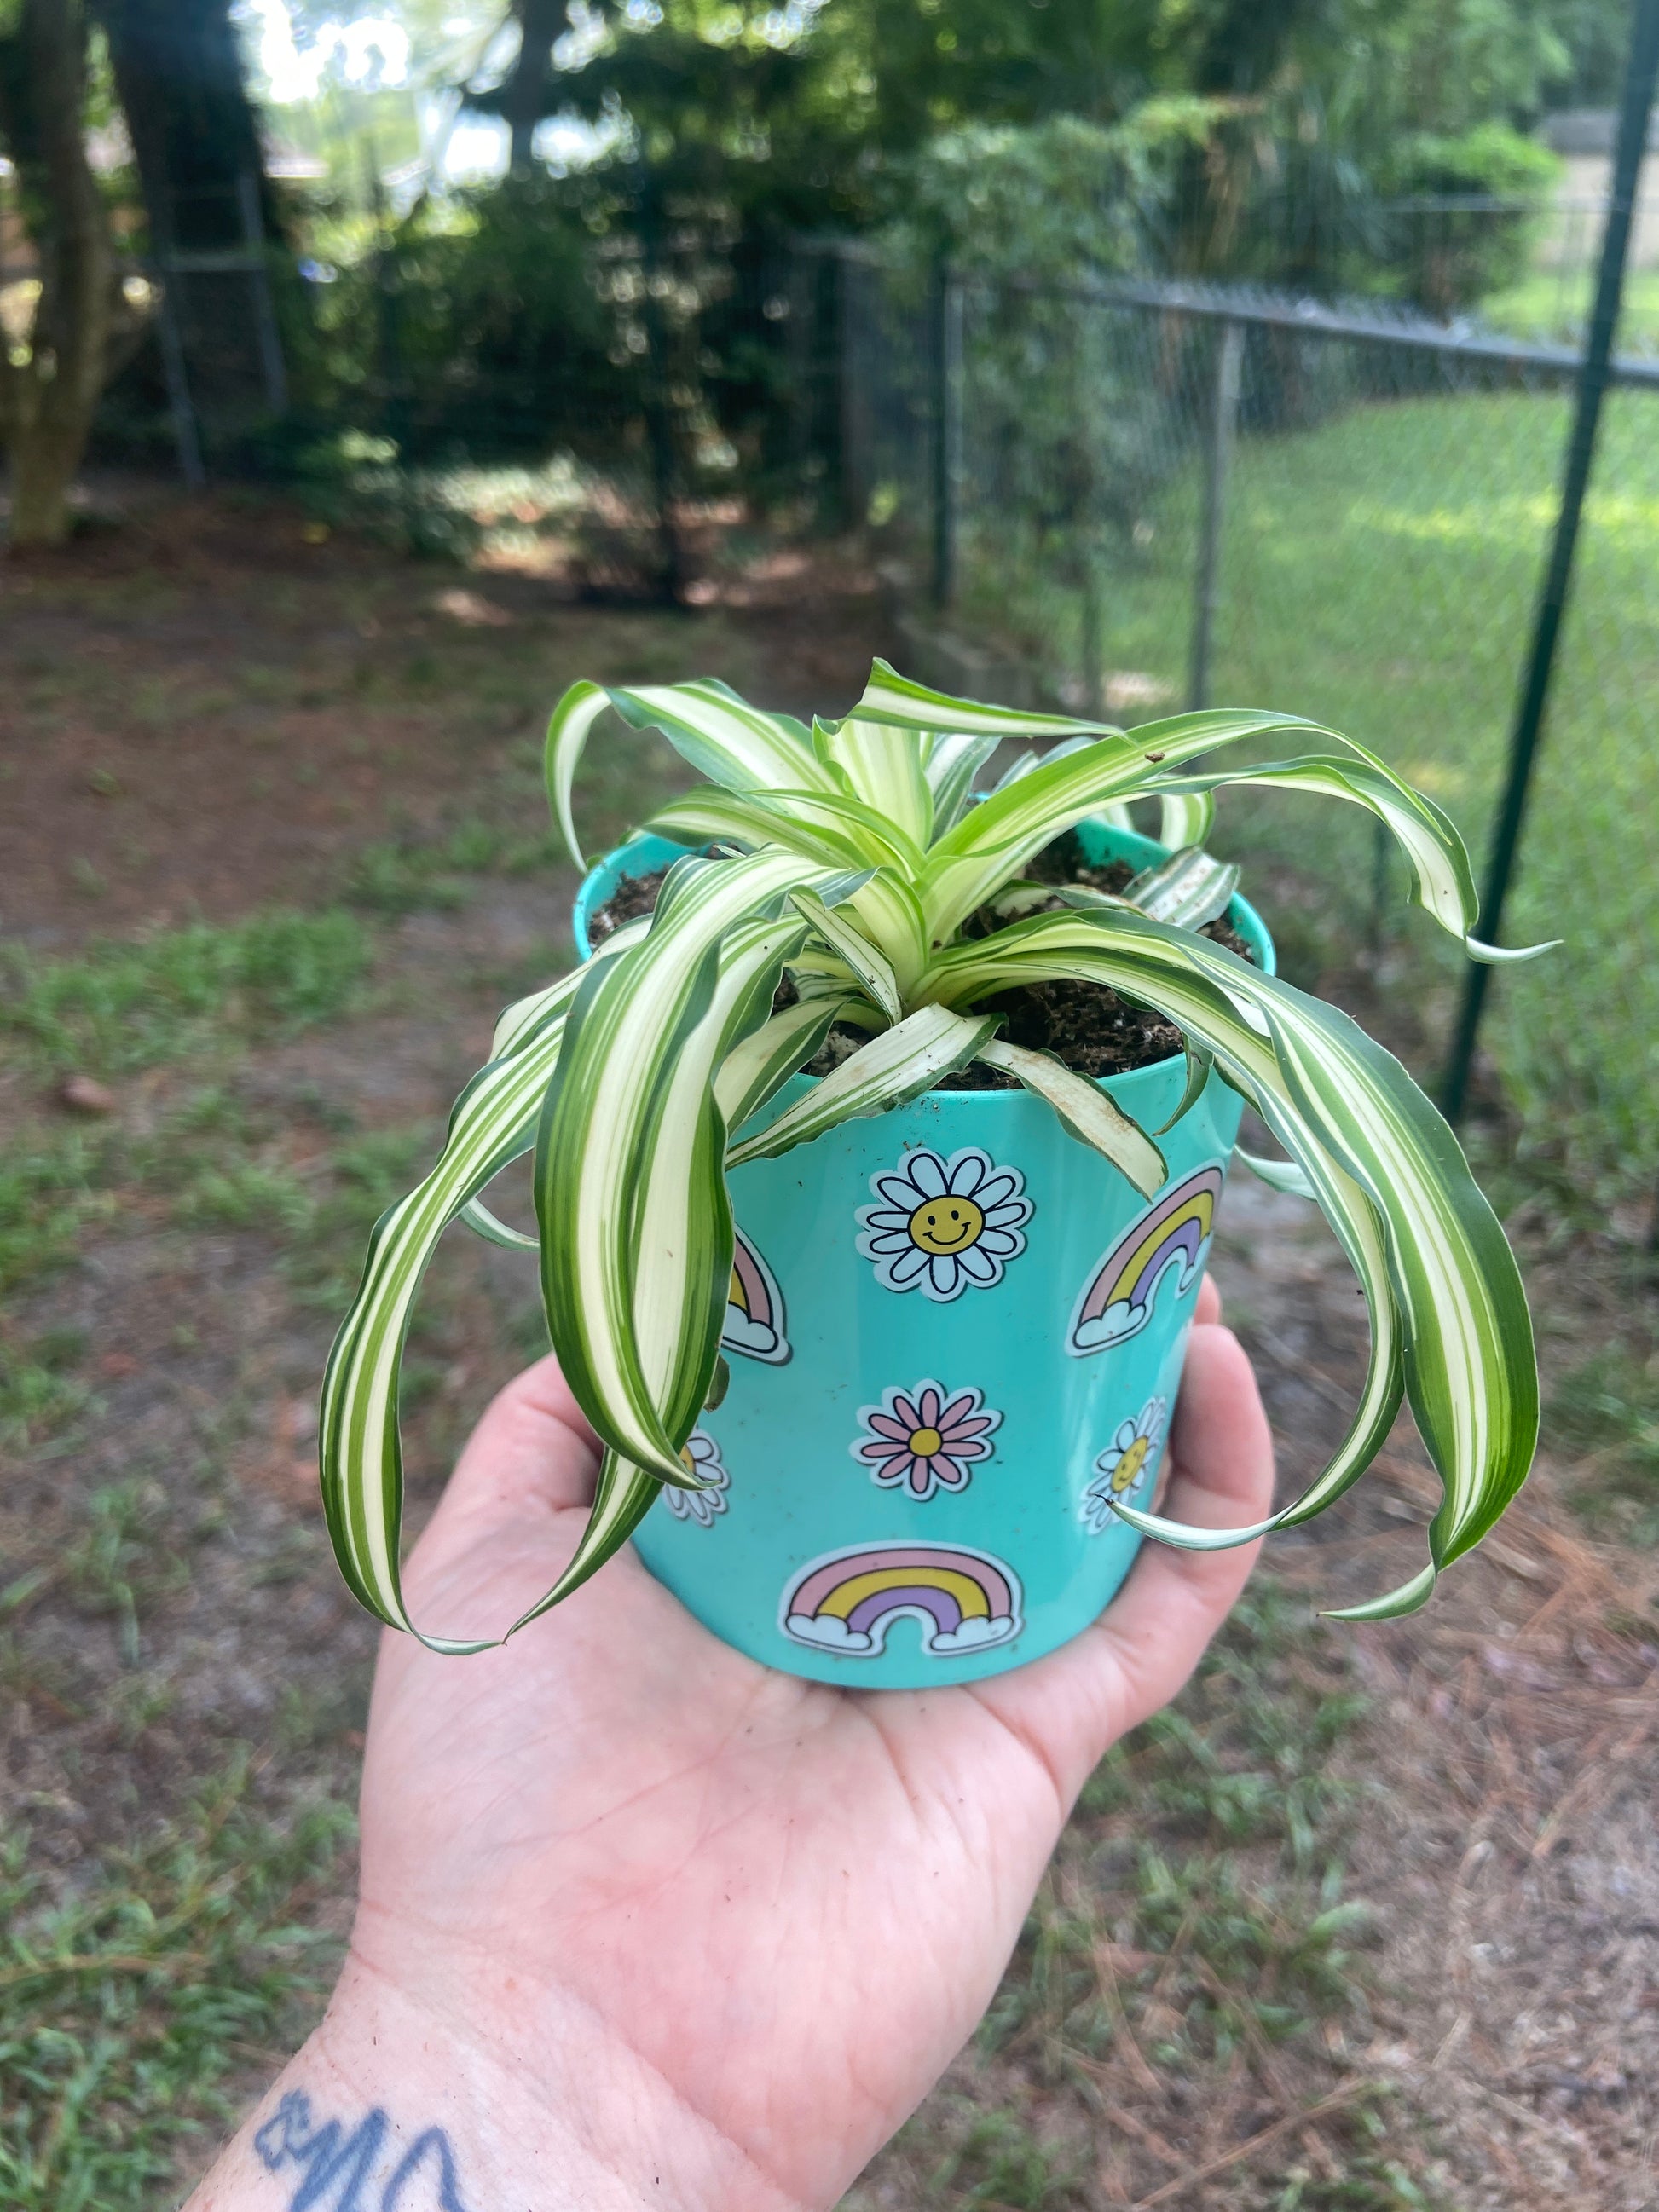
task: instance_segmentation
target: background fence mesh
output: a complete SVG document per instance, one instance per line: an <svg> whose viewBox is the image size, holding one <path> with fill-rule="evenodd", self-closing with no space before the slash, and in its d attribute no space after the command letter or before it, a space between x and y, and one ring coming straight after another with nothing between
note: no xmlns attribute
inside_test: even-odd
<svg viewBox="0 0 1659 2212"><path fill-rule="evenodd" d="M840 296L842 478L848 503L927 580L945 532L947 624L978 655L1001 647L1054 697L1131 723L1181 708L1192 697L1207 500L1218 501L1209 577L1208 701L1285 707L1354 735L1437 799L1456 820L1481 871L1499 796L1570 424L1571 374L1516 352L1471 356L1401 342L1405 325L1341 336L1284 327L1285 303L1241 294L1228 302L1237 335L1228 393L1221 320L1167 305L1111 303L1041 287L975 284L931 296L865 258L845 258ZM1505 937L1512 943L1563 937L1561 952L1494 979L1482 1041L1490 1075L1519 1113L1528 1147L1590 1186L1647 1188L1659 1164L1659 921L1652 901L1659 814L1659 387L1610 393ZM1264 877L1293 978L1358 956L1412 1016L1401 1027L1419 1077L1437 1074L1455 1010L1462 962L1405 902L1406 876L1363 815L1322 801L1228 793L1216 842ZM1218 398L1231 432L1216 467Z"/></svg>

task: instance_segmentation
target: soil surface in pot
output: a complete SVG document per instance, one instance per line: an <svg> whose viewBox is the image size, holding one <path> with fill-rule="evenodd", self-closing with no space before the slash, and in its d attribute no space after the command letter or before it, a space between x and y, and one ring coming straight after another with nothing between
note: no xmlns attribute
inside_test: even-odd
<svg viewBox="0 0 1659 2212"><path fill-rule="evenodd" d="M1071 1069L1095 1077L1115 1074L1173 1056L1182 1049L1180 1029L1160 1014L1125 1000L1108 987L1083 981L1058 981L1012 990L985 1001L986 1009L1005 1014L1004 1037L1014 1045L1051 1052ZM1088 862L1075 833L1067 832L1036 856L1028 866L1026 880L1060 886L1073 884L1121 894L1136 872L1122 860L1096 866ZM666 870L623 879L611 898L589 917L588 939L595 949L623 923L653 910ZM868 1040L865 1031L837 1025L805 1073L825 1074ZM978 1064L945 1079L937 1087L942 1090L1018 1088L1016 1079ZM1224 919L1206 926L1201 933L1246 959L1254 957L1248 944ZM983 908L965 924L964 935L982 938L1010 924ZM775 1003L781 1007L794 1002L794 985L786 975ZM1025 913L1064 910L1064 902L1057 897Z"/></svg>

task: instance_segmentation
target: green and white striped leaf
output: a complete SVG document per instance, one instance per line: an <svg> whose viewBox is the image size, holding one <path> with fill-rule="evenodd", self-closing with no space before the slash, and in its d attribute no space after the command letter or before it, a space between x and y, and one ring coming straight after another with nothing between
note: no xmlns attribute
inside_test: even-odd
<svg viewBox="0 0 1659 2212"><path fill-rule="evenodd" d="M842 1000L832 995L803 1000L777 1013L742 1039L726 1056L715 1079L715 1098L729 1130L738 1131L787 1079L813 1058L845 1006Z"/></svg>
<svg viewBox="0 0 1659 2212"><path fill-rule="evenodd" d="M924 913L910 878L893 868L880 869L848 899L848 908L867 939L884 953L892 969L901 1000L909 1005L919 988L930 957Z"/></svg>
<svg viewBox="0 0 1659 2212"><path fill-rule="evenodd" d="M1413 872L1413 900L1453 934L1466 939L1478 914L1478 899L1466 848L1451 819L1433 801L1403 781L1381 759L1346 738L1354 757L1311 756L1170 780L1178 790L1205 794L1230 785L1313 792L1363 806L1386 824L1404 852Z"/></svg>
<svg viewBox="0 0 1659 2212"><path fill-rule="evenodd" d="M879 1035L816 1084L814 1090L762 1130L731 1147L727 1167L735 1168L754 1159L776 1157L852 1118L880 1113L917 1097L945 1076L969 1064L999 1028L1001 1016L963 1017L938 1006L927 1006Z"/></svg>
<svg viewBox="0 0 1659 2212"><path fill-rule="evenodd" d="M663 1486L654 1476L634 1467L608 1448L603 1454L592 1509L574 1554L552 1588L513 1624L507 1635L512 1636L574 1592L623 1547L657 1499ZM705 1487L701 1482L685 1486Z"/></svg>
<svg viewBox="0 0 1659 2212"><path fill-rule="evenodd" d="M985 949L963 947L938 963L940 995L958 1003L985 990L1064 975L1098 981L1161 1010L1203 1042L1300 1165L1358 1270L1374 1322L1373 1384L1379 1340L1400 1360L1414 1416L1443 1482L1443 1501L1429 1534L1437 1571L1479 1541L1524 1480L1536 1441L1539 1392L1528 1313L1514 1258L1448 1127L1396 1062L1345 1016L1200 938L1127 914L1040 916L1003 933ZM1307 1516L1356 1477L1387 1431L1364 1419L1326 1474L1297 1504L1254 1532L1227 1532L1222 1544ZM1219 1548L1213 1532L1183 1529L1124 1508L1124 1517L1167 1540ZM1248 1006L1266 1028L1266 1036L1241 1011Z"/></svg>
<svg viewBox="0 0 1659 2212"><path fill-rule="evenodd" d="M755 847L773 845L846 868L868 870L891 865L913 878L921 866L921 853L899 830L844 793L802 793L730 794L703 788L668 802L650 818L647 830L679 842L736 841Z"/></svg>
<svg viewBox="0 0 1659 2212"><path fill-rule="evenodd" d="M1182 715L1138 728L1132 736L1111 735L1042 765L969 811L929 852L921 888L932 939L944 940L1005 881L1021 873L1027 860L1045 845L1111 800L1133 797L1148 787L1153 764L1189 758L1222 745L1288 727L1315 729L1317 726L1273 714L1216 711Z"/></svg>
<svg viewBox="0 0 1659 2212"><path fill-rule="evenodd" d="M811 891L798 891L791 894L792 903L813 932L838 956L868 998L894 1024L901 1019L902 1013L899 988L893 967L884 953L864 935L846 915L830 908Z"/></svg>
<svg viewBox="0 0 1659 2212"><path fill-rule="evenodd" d="M1112 1163L1145 1197L1152 1198L1167 1179L1167 1164L1159 1149L1101 1085L1068 1068L1050 1053L1029 1050L994 1039L979 1048L979 1060L1017 1078L1022 1085L1048 1103L1069 1134Z"/></svg>
<svg viewBox="0 0 1659 2212"><path fill-rule="evenodd" d="M859 719L918 731L968 736L989 736L998 743L1008 738L1099 733L1118 734L1116 726L1090 721L1085 718L1012 709L942 693L899 675L884 659L876 658L865 692L854 712Z"/></svg>
<svg viewBox="0 0 1659 2212"><path fill-rule="evenodd" d="M714 1073L735 1042L741 1022L763 1019L763 977L775 981L785 952L799 944L805 925L753 918L823 873L793 854L767 852L705 866L689 890L661 903L646 942L585 982L568 1020L563 1049L537 1134L536 1190L544 1291L552 1341L570 1387L602 1440L623 1459L671 1482L685 1480L679 1454L708 1391L731 1263L732 1230L721 1169L726 1131L714 1093Z"/></svg>
<svg viewBox="0 0 1659 2212"><path fill-rule="evenodd" d="M538 1239L533 1236L516 1230L501 1221L479 1199L472 1199L464 1206L459 1217L462 1223L485 1240L502 1249L536 1251L539 1249Z"/></svg>
<svg viewBox="0 0 1659 2212"><path fill-rule="evenodd" d="M1224 914L1237 889L1240 872L1237 865L1220 862L1197 847L1188 847L1138 876L1125 888L1124 899L1153 919L1172 926L1197 931Z"/></svg>
<svg viewBox="0 0 1659 2212"><path fill-rule="evenodd" d="M953 732L934 737L925 769L932 789L933 805L933 836L937 838L955 825L971 801L979 772L994 752L1000 740L996 735Z"/></svg>
<svg viewBox="0 0 1659 2212"><path fill-rule="evenodd" d="M457 1102L441 1159L414 1191L384 1214L372 1235L362 1282L334 1344L325 1376L319 1426L319 1453L323 1500L331 1540L343 1573L357 1598L382 1621L420 1634L406 1614L398 1579L403 1478L398 1420L398 1381L404 1340L422 1276L446 1228L506 1164L531 1148L538 1112L562 1049L563 1018L558 1015L512 1054L491 1062L473 1079ZM435 1650L471 1651L487 1648L487 1640L422 1637Z"/></svg>
<svg viewBox="0 0 1659 2212"><path fill-rule="evenodd" d="M1468 935L1464 941L1464 949L1470 958L1482 964L1498 965L1526 963L1559 947L1565 940L1560 939L1544 941L1531 946L1516 948L1495 946Z"/></svg>
<svg viewBox="0 0 1659 2212"><path fill-rule="evenodd" d="M1000 792L1018 781L1040 764L1040 757L1033 750L1029 750L1018 757L993 787L993 793Z"/></svg>
<svg viewBox="0 0 1659 2212"><path fill-rule="evenodd" d="M1187 847L1204 847L1207 842L1214 821L1215 804L1212 794L1206 793L1166 793L1161 795L1158 841L1174 854Z"/></svg>
<svg viewBox="0 0 1659 2212"><path fill-rule="evenodd" d="M1232 1158L1263 1183L1284 1194L1308 1200L1316 1200L1316 1194L1304 1170L1295 1161L1277 1161L1252 1154L1236 1146Z"/></svg>
<svg viewBox="0 0 1659 2212"><path fill-rule="evenodd" d="M532 1036L548 1017L568 1006L588 971L580 966L550 984L510 1005L498 1018L492 1041L490 1059L502 1058ZM592 957L605 959L615 957L642 940L651 929L652 915L634 917L611 933Z"/></svg>
<svg viewBox="0 0 1659 2212"><path fill-rule="evenodd" d="M923 761L927 740L914 733L851 717L839 723L815 723L813 746L821 761L842 772L851 796L900 830L919 848L927 845L933 830L934 799Z"/></svg>
<svg viewBox="0 0 1659 2212"><path fill-rule="evenodd" d="M1182 1094L1174 1109L1164 1123L1150 1133L1160 1137L1175 1127L1198 1102L1205 1089L1215 1064L1215 1055L1205 1046L1183 1035L1182 1042L1185 1067L1185 1079Z"/></svg>
<svg viewBox="0 0 1659 2212"><path fill-rule="evenodd" d="M635 728L657 728L701 775L733 792L793 789L836 790L835 779L817 759L799 724L756 708L715 679L705 679L670 686L619 688L580 682L568 689L550 720L544 750L545 779L550 806L574 860L583 861L572 817L571 795L575 771L594 722L608 705Z"/></svg>

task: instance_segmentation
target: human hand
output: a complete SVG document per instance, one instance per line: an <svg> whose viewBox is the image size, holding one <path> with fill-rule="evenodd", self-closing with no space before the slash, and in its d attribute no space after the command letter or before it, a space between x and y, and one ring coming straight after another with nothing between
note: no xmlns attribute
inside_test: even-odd
<svg viewBox="0 0 1659 2212"><path fill-rule="evenodd" d="M765 1669L705 1632L629 1552L506 1648L459 1661L388 1632L377 1667L363 1782L362 1892L350 1956L327 2020L210 2181L194 2207L327 2203L317 2177L343 2176L364 2107L392 2108L349 2208L562 2206L829 2207L943 2072L989 2002L1074 1796L1108 1747L1178 1692L1243 1584L1255 1547L1200 1555L1149 1544L1102 1619L1065 1648L1024 1668L969 1685L911 1692L844 1692ZM500 1395L471 1437L405 1577L413 1617L453 1634L487 1632L547 1589L576 1543L596 1470L595 1444L550 1358ZM1261 1518L1271 1498L1272 1449L1253 1375L1205 1284L1171 1438L1170 1515L1218 1527ZM317 2193L285 2197L295 2173Z"/></svg>

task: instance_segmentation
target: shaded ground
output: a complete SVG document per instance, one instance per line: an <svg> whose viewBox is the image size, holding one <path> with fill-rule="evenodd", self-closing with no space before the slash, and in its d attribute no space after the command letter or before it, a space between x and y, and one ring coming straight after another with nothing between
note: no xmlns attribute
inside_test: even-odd
<svg viewBox="0 0 1659 2212"><path fill-rule="evenodd" d="M374 1217L419 1166L502 1000L564 963L571 873L545 842L537 785L538 729L551 694L580 672L661 678L704 669L792 708L845 706L882 641L871 595L851 562L732 554L719 600L698 617L581 610L513 576L467 577L303 536L295 517L201 507L4 580L3 730L0 908L11 961L0 1037L0 1783L8 1854L0 1870L0 2201L149 2207L206 2161L218 2127L315 2004L349 1894L349 1820L373 1635L337 1582L315 1510L311 1411L320 1364ZM1644 1448L1620 1376L1595 1366L1575 1415L1593 1462L1547 1464L1500 1535L1416 1621L1368 1630L1313 1625L1310 1605L1375 1591L1406 1572L1433 1493L1411 1442L1315 1534L1285 1542L1199 1685L1099 1771L1071 1828L989 2021L941 2090L853 2193L854 2207L1510 2208L1651 2206L1659 2059L1658 1583L1654 1554L1612 1540L1642 1530ZM1364 1351L1360 1308L1328 1237L1298 1205L1244 1183L1228 1194L1217 1273L1267 1388L1289 1487L1335 1437ZM461 1237L445 1251L415 1330L405 1401L417 1516L488 1395L544 1342L532 1276L515 1256ZM1528 1227L1553 1370L1582 1377L1590 1349L1629 1331L1642 1293L1627 1261L1533 1203ZM670 765L637 739L598 761L586 817L600 833L641 812ZM79 1115L57 1102L70 1074L107 1085L112 1110ZM1599 1520L1570 1508L1595 1474Z"/></svg>

